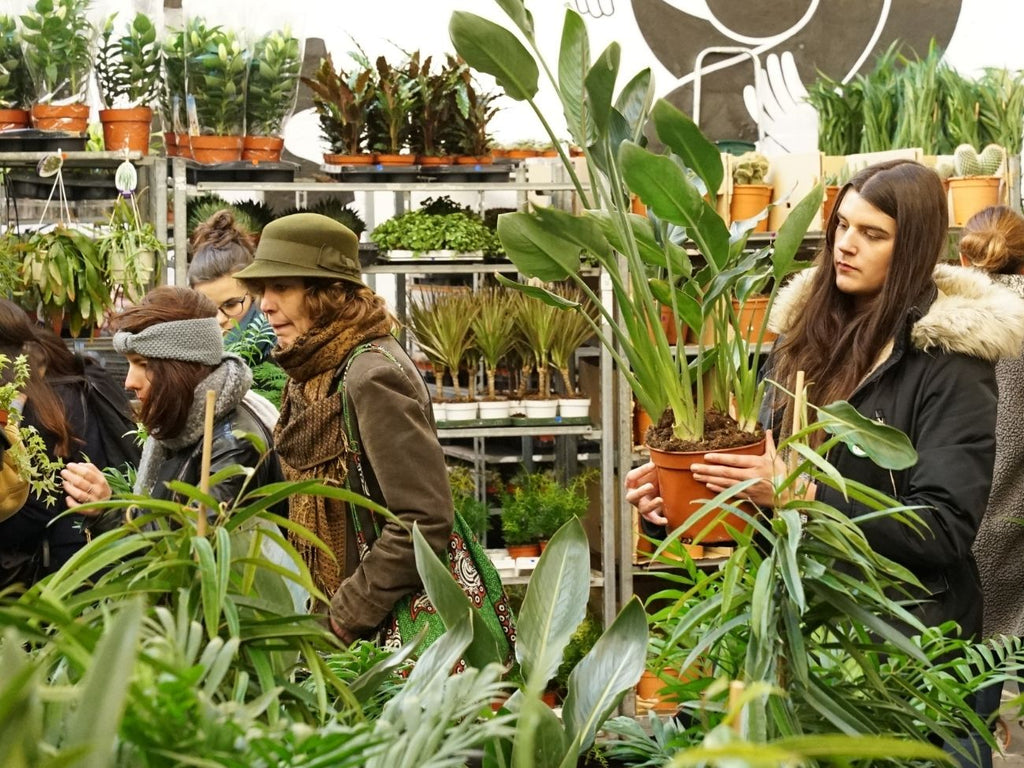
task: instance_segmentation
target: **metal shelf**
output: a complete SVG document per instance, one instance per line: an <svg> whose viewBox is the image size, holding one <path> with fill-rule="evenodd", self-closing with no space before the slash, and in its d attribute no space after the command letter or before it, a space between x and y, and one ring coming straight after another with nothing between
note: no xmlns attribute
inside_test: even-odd
<svg viewBox="0 0 1024 768"><path fill-rule="evenodd" d="M438 428L438 438L467 438L484 437L488 438L577 435L586 439L600 440L602 435L601 430L591 425L546 425L542 426L454 427Z"/></svg>

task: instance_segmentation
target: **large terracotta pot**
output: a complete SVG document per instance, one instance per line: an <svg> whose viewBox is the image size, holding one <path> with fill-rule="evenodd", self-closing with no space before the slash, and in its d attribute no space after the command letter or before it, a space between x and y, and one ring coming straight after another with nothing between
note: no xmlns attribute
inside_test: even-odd
<svg viewBox="0 0 1024 768"><path fill-rule="evenodd" d="M225 135L199 135L190 137L192 157L198 162L204 164L212 164L236 161L241 159L243 141L243 136Z"/></svg>
<svg viewBox="0 0 1024 768"><path fill-rule="evenodd" d="M1000 186L1001 178L997 176L965 176L949 178L954 222L955 226L963 226L974 214L987 207L1000 204Z"/></svg>
<svg viewBox="0 0 1024 768"><path fill-rule="evenodd" d="M30 112L25 109L0 109L0 131L14 130L28 128L30 120Z"/></svg>
<svg viewBox="0 0 1024 768"><path fill-rule="evenodd" d="M124 149L141 152L144 156L148 154L153 111L148 107L135 107L137 108L100 110L99 117L103 128L104 144L107 151L119 151Z"/></svg>
<svg viewBox="0 0 1024 768"><path fill-rule="evenodd" d="M31 109L31 120L33 127L42 130L62 131L83 134L88 129L89 105L76 103L64 105L34 104Z"/></svg>
<svg viewBox="0 0 1024 768"><path fill-rule="evenodd" d="M241 159L253 162L276 162L280 161L284 145L283 138L275 136L252 136L246 135L243 140L243 147Z"/></svg>
<svg viewBox="0 0 1024 768"><path fill-rule="evenodd" d="M767 310L768 296L750 296L741 307L735 299L732 303L738 312L739 326L741 336L751 343L756 343L758 339L758 334L765 320L765 314ZM777 333L765 330L762 341L766 342L776 340Z"/></svg>
<svg viewBox="0 0 1024 768"><path fill-rule="evenodd" d="M754 217L766 208L771 201L773 187L769 185L744 185L734 185L730 205L730 215L731 221L739 221ZM753 232L766 232L768 228L768 221L766 217L757 223Z"/></svg>
<svg viewBox="0 0 1024 768"><path fill-rule="evenodd" d="M667 528L671 531L681 527L705 501L713 497L704 484L694 481L690 467L695 463L701 463L707 451L685 452L670 452L649 447L651 460L655 464L660 493L664 503L663 515L669 520ZM713 510L706 516L681 532L681 538L701 544L717 544L735 540L728 527L741 532L750 525L745 519L733 513L722 515L721 510ZM734 453L746 455L761 455L764 451L764 439L750 445L727 449L715 449L715 453ZM708 530L704 532L712 520L721 516L721 520Z"/></svg>

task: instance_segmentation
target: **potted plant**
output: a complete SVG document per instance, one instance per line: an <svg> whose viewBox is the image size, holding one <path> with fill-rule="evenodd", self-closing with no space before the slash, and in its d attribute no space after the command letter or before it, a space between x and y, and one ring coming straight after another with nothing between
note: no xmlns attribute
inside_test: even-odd
<svg viewBox="0 0 1024 768"><path fill-rule="evenodd" d="M395 66L388 62L385 56L378 56L373 67L374 86L373 90L374 98L368 114L368 132L371 149L376 153L378 164L412 164L416 157L408 151L408 141L412 129L411 112L415 105L417 84L410 72L410 65Z"/></svg>
<svg viewBox="0 0 1024 768"><path fill-rule="evenodd" d="M245 116L245 98L249 53L242 44L235 32L218 25L209 26L202 17L194 17L186 24L185 55L185 69L190 129L189 141L193 158L199 163L211 163L237 161L241 158ZM191 126L193 103L196 125Z"/></svg>
<svg viewBox="0 0 1024 768"><path fill-rule="evenodd" d="M161 43L161 56L163 64L163 82L160 94L162 127L164 135L165 147L168 156L190 156L191 150L188 140L187 120L185 115L186 81L186 29L169 31Z"/></svg>
<svg viewBox="0 0 1024 768"><path fill-rule="evenodd" d="M542 488L547 479L543 473L520 470L510 481L510 489L505 489L501 495L501 528L505 545L511 557L536 557L540 554L541 526L542 510L540 501Z"/></svg>
<svg viewBox="0 0 1024 768"><path fill-rule="evenodd" d="M8 15L0 15L0 131L27 128L29 124L29 106L32 96L32 85L23 53L21 39L15 18Z"/></svg>
<svg viewBox="0 0 1024 768"><path fill-rule="evenodd" d="M326 163L342 165L357 164L373 164L374 158L367 143L366 115L375 97L374 83L370 70L364 68L352 73L336 68L329 53L321 61L312 77L300 77L301 82L311 90L314 107L318 115L322 135L329 145L331 152L324 157Z"/></svg>
<svg viewBox="0 0 1024 768"><path fill-rule="evenodd" d="M477 497L476 478L473 470L463 464L448 467L448 475L455 511L466 523L468 528L477 536L478 540L483 541L487 528L489 516L488 504Z"/></svg>
<svg viewBox="0 0 1024 768"><path fill-rule="evenodd" d="M765 182L769 167L768 159L760 152L750 151L731 159L731 171L733 184L730 201L730 220L736 222L757 217L757 222L753 232L766 232L768 228L767 208L771 201L773 187ZM710 194L714 194L716 190L710 190Z"/></svg>
<svg viewBox="0 0 1024 768"><path fill-rule="evenodd" d="M463 395L460 383L460 373L472 343L472 321L475 308L470 294L464 292L437 294L433 295L423 302L410 302L410 324L419 346L432 361L435 368L435 384L439 398L447 401L445 412L447 421L467 421L477 418L478 406L472 397ZM453 391L453 398L443 398L442 393L445 372L450 372Z"/></svg>
<svg viewBox="0 0 1024 768"><path fill-rule="evenodd" d="M113 287L115 296L120 295L130 302L138 302L150 287L167 245L157 237L153 224L142 220L133 193L118 195L106 230L96 241L99 256Z"/></svg>
<svg viewBox="0 0 1024 768"><path fill-rule="evenodd" d="M497 112L497 107L494 103L498 96L497 92L485 92L478 90L474 83L471 71L467 68L461 72L461 93L453 127L452 152L456 157L456 163L467 164L487 164L493 162L490 150L492 141L489 129L490 122Z"/></svg>
<svg viewBox="0 0 1024 768"><path fill-rule="evenodd" d="M583 21L571 9L567 14L559 69L543 65L512 33L496 23L467 12L454 12L449 28L455 48L470 66L494 77L510 99L527 102L542 116L538 102L540 71L548 72L575 144L585 148L588 189L565 157L565 171L574 182L584 213L576 215L549 207L499 216L498 232L506 252L522 275L544 281L571 281L599 308L608 333L593 324L641 406L663 426L646 440L654 458L683 466L677 471L686 477L688 463L712 448L704 440L708 405L727 423L730 402L706 394L702 374L714 364L735 367L755 350L737 334L721 338L715 348L699 342L692 356L677 355L660 324L660 305L670 306L677 321L693 329L700 340L707 317L739 323L730 301L742 293L749 267L771 276L770 296L797 265L795 255L809 224L818 213L823 195L819 185L795 206L770 245L752 252L745 244L754 222L741 222L730 230L703 195L720 187L724 173L720 153L689 118L662 99L654 103L649 71L630 79L614 99L615 46L595 64L583 55L588 49ZM608 275L617 312L604 305L584 279L583 267L594 262ZM747 446L743 450L761 453L755 419L713 450ZM560 308L576 311L578 307L543 287L506 281L500 280ZM664 504L674 528L691 516L689 501L668 496ZM582 73L601 79L602 88L576 89L573 78L555 79L555 71ZM733 379L745 391L729 393L749 403L757 402L756 381L744 376ZM642 146L647 128L652 127L665 148L660 154ZM532 28L523 15L509 13L514 25L534 45ZM652 218L632 215L629 206L635 193L653 214ZM657 471L664 497L676 472L665 466ZM551 142L559 138L544 120ZM701 257L696 265L689 255L691 250ZM500 58L487 53L502 50Z"/></svg>
<svg viewBox="0 0 1024 768"><path fill-rule="evenodd" d="M551 471L541 472L537 479L536 495L539 512L539 530L540 540L543 548L553 535L569 520L585 516L589 508L588 486L598 478L597 468L589 468L578 473L570 480L565 483L560 482Z"/></svg>
<svg viewBox="0 0 1024 768"><path fill-rule="evenodd" d="M954 223L961 227L971 216L986 207L998 204L1000 197L1001 176L997 174L1002 167L1007 153L1004 148L995 144L989 144L980 153L970 144L960 144L954 152L954 174L949 180L952 202Z"/></svg>
<svg viewBox="0 0 1024 768"><path fill-rule="evenodd" d="M246 86L245 107L245 132L242 160L277 162L280 158L283 147L282 126L293 110L297 94L302 61L302 52L299 39L287 28L268 32L258 39L253 46Z"/></svg>
<svg viewBox="0 0 1024 768"><path fill-rule="evenodd" d="M411 109L412 120L408 143L411 151L416 153L416 163L433 165L448 162L451 156L447 155L446 136L452 132L452 124L458 109L458 93L462 83L461 74L467 67L450 54L436 72L432 68L433 59L429 56L422 59L419 50L410 55L408 66L409 77L415 82L414 103Z"/></svg>
<svg viewBox="0 0 1024 768"><path fill-rule="evenodd" d="M500 251L497 235L484 224L480 216L454 202L447 195L434 198L426 198L419 209L411 210L383 222L371 232L370 239L389 260L406 260L422 258L443 259L482 259L484 254Z"/></svg>
<svg viewBox="0 0 1024 768"><path fill-rule="evenodd" d="M107 18L100 33L96 64L96 74L100 97L104 107L99 113L104 133L104 147L110 151L126 149L148 154L150 134L153 113L151 105L159 97L162 59L161 47L157 40L157 29L150 17L140 12L115 35L116 12Z"/></svg>
<svg viewBox="0 0 1024 768"><path fill-rule="evenodd" d="M537 374L537 389L535 393L524 395L522 405L528 419L554 420L558 412L558 397L553 395L551 385L551 351L555 344L559 327L557 315L560 309L533 296L519 295L515 312L519 334L524 342L523 379L529 379L533 368Z"/></svg>
<svg viewBox="0 0 1024 768"><path fill-rule="evenodd" d="M60 130L84 134L88 123L89 107L86 101L88 85L93 72L96 29L87 16L91 0L38 0L21 16L23 48L26 62L35 90L35 98L31 109L33 126L43 130Z"/></svg>
<svg viewBox="0 0 1024 768"><path fill-rule="evenodd" d="M589 417L590 398L581 395L577 378L574 374L574 356L577 349L593 335L593 325L599 318L599 312L582 292L572 286L558 290L559 295L578 306L579 310L575 312L559 312L554 315L556 326L553 336L553 342L549 350L550 365L559 373L561 395L558 400L559 416L563 419L585 419Z"/></svg>
<svg viewBox="0 0 1024 768"><path fill-rule="evenodd" d="M497 287L490 287L479 290L474 294L476 306L471 322L473 344L483 362L486 384L486 394L480 401L480 418L502 419L510 416L509 399L497 395L496 383L498 366L506 357L513 344L515 335L515 316L512 310L514 297L508 289Z"/></svg>

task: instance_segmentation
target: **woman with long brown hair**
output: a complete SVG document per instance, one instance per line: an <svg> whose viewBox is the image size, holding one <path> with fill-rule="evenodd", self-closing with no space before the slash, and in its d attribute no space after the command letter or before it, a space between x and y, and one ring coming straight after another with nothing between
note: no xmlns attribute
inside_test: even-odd
<svg viewBox="0 0 1024 768"><path fill-rule="evenodd" d="M34 427L41 435L52 461L79 462L88 459L103 467L108 465L108 449L104 439L103 416L90 408L87 387L97 386L114 405L121 408L126 421L130 412L129 400L123 390L95 359L73 354L61 339L48 329L33 324L24 310L9 300L0 299L0 352L12 360L21 353L28 357L30 376L24 390L22 425ZM40 577L58 568L85 544L81 515L62 515L69 508L64 499L46 498L31 492L22 508L0 524L0 563L7 562L8 573L0 575L5 580L13 577L12 570L25 565L31 557L38 566L36 576ZM130 447L133 437L125 436L123 443Z"/></svg>

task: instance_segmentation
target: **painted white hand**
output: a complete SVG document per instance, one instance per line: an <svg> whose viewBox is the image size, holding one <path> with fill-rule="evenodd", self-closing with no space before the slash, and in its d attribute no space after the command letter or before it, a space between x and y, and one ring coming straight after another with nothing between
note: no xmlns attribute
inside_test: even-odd
<svg viewBox="0 0 1024 768"><path fill-rule="evenodd" d="M744 86L743 98L749 114L753 119L761 124L764 136L760 150L767 153L811 152L817 150L817 114L813 107L806 101L807 91L801 79L791 52L786 51L781 54L769 53L765 60L765 66L761 73L759 90L756 99L753 85Z"/></svg>

